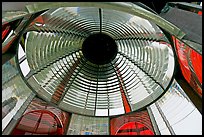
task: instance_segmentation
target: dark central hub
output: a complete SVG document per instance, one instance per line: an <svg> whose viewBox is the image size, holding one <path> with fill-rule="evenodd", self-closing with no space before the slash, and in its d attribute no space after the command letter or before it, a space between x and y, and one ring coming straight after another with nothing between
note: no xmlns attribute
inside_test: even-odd
<svg viewBox="0 0 204 137"><path fill-rule="evenodd" d="M86 38L84 42L83 43L82 48L82 52L85 58L91 62L95 64L102 65L110 62L116 57L117 53L117 46L115 42L111 37L106 34L102 33L95 33L97 34L93 34Z"/></svg>

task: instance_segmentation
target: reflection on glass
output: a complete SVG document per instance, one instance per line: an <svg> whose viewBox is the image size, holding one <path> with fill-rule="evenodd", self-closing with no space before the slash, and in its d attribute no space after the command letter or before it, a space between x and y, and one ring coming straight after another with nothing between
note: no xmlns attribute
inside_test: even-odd
<svg viewBox="0 0 204 137"><path fill-rule="evenodd" d="M22 79L16 66L15 57L13 58L4 64L2 66L2 107L2 132L5 128L18 112L19 110L24 104L27 99L31 94L32 91L27 86Z"/></svg>
<svg viewBox="0 0 204 137"><path fill-rule="evenodd" d="M69 114L57 108L50 105L43 101L38 98L34 98L24 113L16 126L12 132L12 135L61 135L65 134L69 120Z"/></svg>
<svg viewBox="0 0 204 137"><path fill-rule="evenodd" d="M144 125L140 123L136 122L129 122L125 124L121 127L120 128L117 132L116 135L154 135L153 131L152 131L149 129Z"/></svg>
<svg viewBox="0 0 204 137"><path fill-rule="evenodd" d="M192 103L188 97L176 81L175 82L175 79L170 88L164 96L155 103L150 106L152 110L155 119L161 134L165 135L170 134L187 135L192 134L197 135L201 135L202 133L202 117L198 110L197 109Z"/></svg>
<svg viewBox="0 0 204 137"><path fill-rule="evenodd" d="M63 8L50 9L38 17L43 25L31 25L32 31L28 29L25 47L26 56L30 69L33 74L28 82L38 94L42 98L55 104L66 111L91 116L110 116L123 114L138 110L144 107L159 97L166 89L172 77L174 69L174 58L171 46L163 33L157 25L152 22L141 17L132 15L124 12L104 8L100 9L93 7L61 7ZM104 39L106 35L115 43L116 47L114 55L109 61L101 64L91 60L99 57L97 55L90 58L84 51L84 43L92 34L101 32L105 35L99 35ZM109 46L104 48L110 50L111 44L107 42ZM31 81L36 80L35 86Z"/></svg>
<svg viewBox="0 0 204 137"><path fill-rule="evenodd" d="M2 76L2 85L8 81L13 77L18 74L18 71L15 65L15 61L14 63L15 59L13 57L12 59L2 65L2 73L3 71Z"/></svg>
<svg viewBox="0 0 204 137"><path fill-rule="evenodd" d="M154 131L153 128L148 112L146 110L142 110L144 111L134 112L129 114L116 117L110 119L110 131L111 135L154 135Z"/></svg>
<svg viewBox="0 0 204 137"><path fill-rule="evenodd" d="M108 118L91 117L84 116L80 115L72 114L72 115L69 127L67 133L67 135L108 135L109 133L109 131Z"/></svg>
<svg viewBox="0 0 204 137"><path fill-rule="evenodd" d="M16 97L12 97L2 102L2 120L16 105L17 101L18 101Z"/></svg>

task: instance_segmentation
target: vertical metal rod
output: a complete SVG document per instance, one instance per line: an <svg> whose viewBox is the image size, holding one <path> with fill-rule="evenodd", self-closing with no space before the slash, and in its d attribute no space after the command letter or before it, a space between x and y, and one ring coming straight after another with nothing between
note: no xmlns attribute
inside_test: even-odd
<svg viewBox="0 0 204 137"><path fill-rule="evenodd" d="M147 111L149 115L151 122L153 126L154 131L156 135L161 135L161 133L160 132L157 124L154 116L150 107L147 107Z"/></svg>
<svg viewBox="0 0 204 137"><path fill-rule="evenodd" d="M91 84L91 80L89 83L90 87L89 85L89 92L87 94L85 103L84 108L85 110L87 105L87 104L90 91Z"/></svg>
<svg viewBox="0 0 204 137"><path fill-rule="evenodd" d="M172 135L176 135L174 131L166 117L159 106L157 102L155 102L155 105L159 112L165 123L171 134Z"/></svg>
<svg viewBox="0 0 204 137"><path fill-rule="evenodd" d="M107 93L108 105L108 117L110 114L110 100L108 90L108 85L106 80Z"/></svg>
<svg viewBox="0 0 204 137"><path fill-rule="evenodd" d="M97 78L96 91L95 103L95 107L94 116L96 115L96 109L97 101L97 97L98 85L98 81L99 69L99 64L98 66L97 69L98 67L97 72Z"/></svg>
<svg viewBox="0 0 204 137"><path fill-rule="evenodd" d="M99 8L99 13L100 25L100 34L102 31L102 17L101 8Z"/></svg>

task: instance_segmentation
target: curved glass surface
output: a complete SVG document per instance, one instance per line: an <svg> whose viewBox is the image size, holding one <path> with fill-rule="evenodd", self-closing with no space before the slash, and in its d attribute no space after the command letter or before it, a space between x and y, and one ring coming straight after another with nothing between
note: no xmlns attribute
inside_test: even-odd
<svg viewBox="0 0 204 137"><path fill-rule="evenodd" d="M25 111L21 117L13 130L11 134L14 135L64 135L67 129L67 126L69 122L69 118L70 114L59 109L50 105L46 102L38 98L34 98Z"/></svg>
<svg viewBox="0 0 204 137"><path fill-rule="evenodd" d="M156 100L165 92L172 78L174 70L174 58L171 46L162 31L153 23L138 16L123 12L114 10L91 7L62 7L64 8L50 9L36 19L26 30L25 48L26 60L30 69L29 76L26 77L27 81L39 96L47 101L51 102L66 111L91 116L111 116L123 114L138 110L150 104ZM114 59L104 64L93 63L83 55L82 49L83 43L87 38L94 33L103 33L113 39L117 46L117 53Z"/></svg>
<svg viewBox="0 0 204 137"><path fill-rule="evenodd" d="M23 108L27 106L25 102L32 96L32 91L27 86L23 80L19 73L19 70L17 69L15 57L12 58L4 64L2 66L2 131L4 130L13 119L17 119L20 114L21 116L21 112Z"/></svg>
<svg viewBox="0 0 204 137"><path fill-rule="evenodd" d="M156 121L156 125L157 125L161 135L201 135L202 133L202 115L198 110L193 104L183 90L179 85L175 79L167 92L157 101L151 105L150 104L150 108Z"/></svg>
<svg viewBox="0 0 204 137"><path fill-rule="evenodd" d="M114 117L115 118L110 118L110 135L153 135L155 134L153 128L153 126L148 113L147 110L142 110L144 111L135 112L126 115Z"/></svg>
<svg viewBox="0 0 204 137"><path fill-rule="evenodd" d="M68 130L67 131L66 135L109 135L109 119L107 118L92 117L79 115L75 114L72 114L71 119Z"/></svg>
<svg viewBox="0 0 204 137"><path fill-rule="evenodd" d="M143 124L135 122L129 122L125 124L121 127L120 128L117 132L116 135L154 135L154 133L145 126Z"/></svg>

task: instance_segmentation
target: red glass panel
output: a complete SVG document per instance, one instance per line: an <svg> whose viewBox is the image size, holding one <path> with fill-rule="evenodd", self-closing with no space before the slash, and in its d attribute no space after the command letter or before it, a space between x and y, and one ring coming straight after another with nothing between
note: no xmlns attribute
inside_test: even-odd
<svg viewBox="0 0 204 137"><path fill-rule="evenodd" d="M154 135L154 133L144 125L140 123L136 122L127 122L129 123L125 123L121 128L120 127L116 134L117 135Z"/></svg>
<svg viewBox="0 0 204 137"><path fill-rule="evenodd" d="M44 24L44 20L42 16L40 16L36 18L30 25L32 25L36 23L38 23L42 25Z"/></svg>
<svg viewBox="0 0 204 137"><path fill-rule="evenodd" d="M6 25L2 26L2 43L3 41L9 33L11 31L11 27L9 25Z"/></svg>
<svg viewBox="0 0 204 137"><path fill-rule="evenodd" d="M178 60L180 67L181 70L183 75L186 80L190 85L201 97L202 95L202 91L201 87L202 83L202 55L201 55L191 48L180 41L173 36L172 36L176 49L177 54L178 56ZM192 69L189 68L191 67Z"/></svg>
<svg viewBox="0 0 204 137"><path fill-rule="evenodd" d="M202 15L202 11L200 11L199 10L198 15Z"/></svg>
<svg viewBox="0 0 204 137"><path fill-rule="evenodd" d="M193 50L191 50L191 52L190 56L193 68L200 83L202 84L202 55L201 55L195 51Z"/></svg>
<svg viewBox="0 0 204 137"><path fill-rule="evenodd" d="M189 83L190 83L191 77L191 72L188 64L187 57L186 57L188 53L189 48L188 47L184 45L185 44L179 41L179 40L174 37L173 38L176 48L176 50L178 57L178 61L180 65L181 70L184 77L187 81Z"/></svg>
<svg viewBox="0 0 204 137"><path fill-rule="evenodd" d="M110 134L113 135L137 135L141 134L150 135L154 135L154 133L153 129L152 124L149 117L148 112L145 110L146 111L142 111L129 114L113 118L110 119Z"/></svg>
<svg viewBox="0 0 204 137"><path fill-rule="evenodd" d="M119 85L122 99L125 112L125 113L129 113L131 110L130 106L128 102L127 97L125 94L124 89L125 88L123 78L119 69L116 64L115 66L117 70L116 72L119 79Z"/></svg>
<svg viewBox="0 0 204 137"><path fill-rule="evenodd" d="M12 133L12 135L57 135L61 135L65 134L68 125L69 119L69 114L59 109L49 105L45 102L37 98L35 98L28 107L24 114L21 118L18 123L14 129Z"/></svg>
<svg viewBox="0 0 204 137"><path fill-rule="evenodd" d="M43 110L35 110L37 111L32 111L24 115L19 122L14 130L12 134L15 135L24 135L27 133L31 133L45 135L61 135L63 134L61 129L62 127L60 122L58 118L52 112Z"/></svg>

